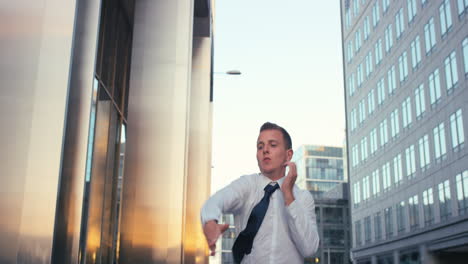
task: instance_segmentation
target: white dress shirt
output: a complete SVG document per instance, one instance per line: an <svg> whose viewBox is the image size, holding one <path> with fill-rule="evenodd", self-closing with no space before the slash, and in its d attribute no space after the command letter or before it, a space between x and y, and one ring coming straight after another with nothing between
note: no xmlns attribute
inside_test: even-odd
<svg viewBox="0 0 468 264"><path fill-rule="evenodd" d="M299 189L295 184L293 191L295 200L287 207L281 189L276 190L272 195L266 215L254 240L251 253L244 256L242 263L273 263L277 264L286 263L304 263L304 257L309 257L316 252L319 242L316 221L314 200L309 191ZM265 176L257 173L241 177L216 193L207 200L201 211L201 220L203 225L210 220L215 220L219 221L223 213L233 213L237 235L245 229L252 209L264 197L264 187L272 181ZM284 181L284 177L277 181L280 187Z"/></svg>

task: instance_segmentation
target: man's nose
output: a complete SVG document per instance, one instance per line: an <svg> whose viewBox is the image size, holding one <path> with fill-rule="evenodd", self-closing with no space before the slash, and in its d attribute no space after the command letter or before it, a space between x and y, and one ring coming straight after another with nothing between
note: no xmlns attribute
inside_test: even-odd
<svg viewBox="0 0 468 264"><path fill-rule="evenodd" d="M269 153L269 147L267 146L266 145L263 149L264 154L265 153Z"/></svg>

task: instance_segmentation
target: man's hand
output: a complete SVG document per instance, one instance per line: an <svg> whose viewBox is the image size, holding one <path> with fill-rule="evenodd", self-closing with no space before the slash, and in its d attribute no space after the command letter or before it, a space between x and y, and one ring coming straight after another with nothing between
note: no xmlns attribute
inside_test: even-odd
<svg viewBox="0 0 468 264"><path fill-rule="evenodd" d="M289 166L289 171L282 184L281 189L282 190L285 201L286 206L287 206L292 203L295 199L293 193L293 189L295 182L297 178L297 173L296 164L293 162L289 162L289 161L284 163L284 166Z"/></svg>
<svg viewBox="0 0 468 264"><path fill-rule="evenodd" d="M204 226L203 227L204 234L207 240L208 245L210 249L211 253L210 255L213 256L215 255L216 243L216 242L221 234L225 232L229 227L229 224L218 224L215 220L211 220L207 222L206 222Z"/></svg>

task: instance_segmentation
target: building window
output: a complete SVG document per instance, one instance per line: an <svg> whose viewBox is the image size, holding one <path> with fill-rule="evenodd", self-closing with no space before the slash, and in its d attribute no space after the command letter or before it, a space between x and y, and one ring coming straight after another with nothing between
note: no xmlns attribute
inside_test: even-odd
<svg viewBox="0 0 468 264"><path fill-rule="evenodd" d="M395 184L398 185L402 182L402 177L403 179L402 172L402 161L401 154L399 154L395 156L393 160L394 166L394 176Z"/></svg>
<svg viewBox="0 0 468 264"><path fill-rule="evenodd" d="M354 145L352 148L352 166L355 167L359 164L358 147L358 145Z"/></svg>
<svg viewBox="0 0 468 264"><path fill-rule="evenodd" d="M371 89L368 94L367 96L368 112L369 115L373 113L375 109L375 100L374 89Z"/></svg>
<svg viewBox="0 0 468 264"><path fill-rule="evenodd" d="M380 20L380 13L379 6L379 2L377 1L374 5L372 9L373 25L374 29L376 27Z"/></svg>
<svg viewBox="0 0 468 264"><path fill-rule="evenodd" d="M411 43L410 45L411 49L412 61L412 65L413 71L420 67L421 59L421 54L420 41L419 34Z"/></svg>
<svg viewBox="0 0 468 264"><path fill-rule="evenodd" d="M443 221L447 219L451 214L451 196L449 180L446 180L438 185L439 199L439 205L441 221Z"/></svg>
<svg viewBox="0 0 468 264"><path fill-rule="evenodd" d="M390 167L390 162L386 162L382 167L383 186L383 190L386 191L387 191L390 189L391 185L391 177L390 172L391 174Z"/></svg>
<svg viewBox="0 0 468 264"><path fill-rule="evenodd" d="M462 147L464 143L464 133L462 111L463 110L459 109L456 112L450 115L451 134L452 142L452 148L456 150Z"/></svg>
<svg viewBox="0 0 468 264"><path fill-rule="evenodd" d="M367 244L371 242L371 218L370 216L366 216L364 220L364 227L365 243Z"/></svg>
<svg viewBox="0 0 468 264"><path fill-rule="evenodd" d="M457 65L456 58L456 54L454 50L444 61L445 67L446 80L447 90L448 93L451 93L458 83Z"/></svg>
<svg viewBox="0 0 468 264"><path fill-rule="evenodd" d="M364 36L364 40L367 40L369 37L370 33L370 29L369 16L366 16L364 20L363 30Z"/></svg>
<svg viewBox="0 0 468 264"><path fill-rule="evenodd" d="M375 47L375 64L378 65L381 63L383 57L382 52L382 40L380 37L377 42L376 40Z"/></svg>
<svg viewBox="0 0 468 264"><path fill-rule="evenodd" d="M405 149L406 165L407 177L409 178L413 177L415 172L416 172L415 155L415 150L414 145L412 145Z"/></svg>
<svg viewBox="0 0 468 264"><path fill-rule="evenodd" d="M357 85L359 89L362 85L363 81L363 76L362 63L358 65L357 70Z"/></svg>
<svg viewBox="0 0 468 264"><path fill-rule="evenodd" d="M387 121L385 118L380 124L380 140L381 146L384 146L388 141L388 132Z"/></svg>
<svg viewBox="0 0 468 264"><path fill-rule="evenodd" d="M408 97L403 101L402 106L402 118L403 128L407 128L412 122L412 114L410 97Z"/></svg>
<svg viewBox="0 0 468 264"><path fill-rule="evenodd" d="M407 79L408 75L408 66L407 57L407 53L406 51L402 53L398 60L399 64L399 70L400 82L404 82Z"/></svg>
<svg viewBox="0 0 468 264"><path fill-rule="evenodd" d="M355 53L358 53L361 47L362 43L361 36L361 32L359 28L355 33Z"/></svg>
<svg viewBox="0 0 468 264"><path fill-rule="evenodd" d="M401 233L405 231L405 227L406 223L405 218L405 201L401 201L400 203L397 203L396 207L397 225L397 229L398 233Z"/></svg>
<svg viewBox="0 0 468 264"><path fill-rule="evenodd" d="M359 204L361 200L360 189L360 185L359 181L353 184L354 193L353 191L353 194L355 208Z"/></svg>
<svg viewBox="0 0 468 264"><path fill-rule="evenodd" d="M403 33L405 29L404 16L403 8L400 8L400 9L396 15L395 18L396 37L396 39L399 39Z"/></svg>
<svg viewBox="0 0 468 264"><path fill-rule="evenodd" d="M390 4L390 0L382 0L382 3L383 13L386 13Z"/></svg>
<svg viewBox="0 0 468 264"><path fill-rule="evenodd" d="M462 43L463 49L464 63L465 77L468 77L468 37L464 39ZM464 1L468 1L468 0L466 0Z"/></svg>
<svg viewBox="0 0 468 264"><path fill-rule="evenodd" d="M355 77L354 73L352 73L348 80L349 94L350 97L353 96L356 90L355 83Z"/></svg>
<svg viewBox="0 0 468 264"><path fill-rule="evenodd" d="M372 172L372 186L373 196L378 196L380 192L380 183L379 170L377 169Z"/></svg>
<svg viewBox="0 0 468 264"><path fill-rule="evenodd" d="M348 9L345 14L345 18L346 28L347 30L351 25L351 17L350 12Z"/></svg>
<svg viewBox="0 0 468 264"><path fill-rule="evenodd" d="M363 197L363 201L367 201L370 197L370 187L369 176L365 176L363 179L363 193L362 191Z"/></svg>
<svg viewBox="0 0 468 264"><path fill-rule="evenodd" d="M408 22L409 24L413 22L414 18L416 15L417 11L416 0L407 0L408 16Z"/></svg>
<svg viewBox="0 0 468 264"><path fill-rule="evenodd" d="M360 220L359 220L355 222L355 231L356 245L358 246L362 245L362 235L361 224Z"/></svg>
<svg viewBox="0 0 468 264"><path fill-rule="evenodd" d="M366 78L369 78L370 75L373 71L373 62L372 53L370 50L365 58L366 68Z"/></svg>
<svg viewBox="0 0 468 264"><path fill-rule="evenodd" d="M439 8L441 31L442 38L444 38L446 36L447 32L451 30L452 25L451 10L450 6L450 2L449 0L445 0L441 5Z"/></svg>
<svg viewBox="0 0 468 264"><path fill-rule="evenodd" d="M351 114L350 122L351 126L351 131L354 131L356 129L357 125L357 116L356 109L352 109Z"/></svg>
<svg viewBox="0 0 468 264"><path fill-rule="evenodd" d="M398 136L400 129L399 124L398 109L395 109L395 110L391 112L390 118L391 122L391 136L393 139Z"/></svg>
<svg viewBox="0 0 468 264"><path fill-rule="evenodd" d="M395 66L393 65L391 66L387 73L388 89L389 94L394 94L396 89L396 81Z"/></svg>
<svg viewBox="0 0 468 264"><path fill-rule="evenodd" d="M428 22L424 27L425 41L425 50L427 55L429 55L432 51L436 44L436 39L435 30L434 19L435 18L431 17Z"/></svg>
<svg viewBox="0 0 468 264"><path fill-rule="evenodd" d="M381 78L377 84L377 102L379 106L382 105L385 100L385 93L384 78Z"/></svg>
<svg viewBox="0 0 468 264"><path fill-rule="evenodd" d="M375 241L377 241L381 240L382 236L382 229L381 220L381 216L380 212L377 212L374 216L374 229Z"/></svg>
<svg viewBox="0 0 468 264"><path fill-rule="evenodd" d="M419 139L419 146L420 162L420 166L422 170L424 170L429 166L430 162L429 143L428 135L427 134L425 135Z"/></svg>
<svg viewBox="0 0 468 264"><path fill-rule="evenodd" d="M377 129L375 128L373 128L370 133L370 151L371 155L375 153L376 152L378 147L377 144Z"/></svg>
<svg viewBox="0 0 468 264"><path fill-rule="evenodd" d="M393 230L392 211L392 207L389 207L384 209L384 213L385 229L386 237L387 239L392 237L393 235Z"/></svg>
<svg viewBox="0 0 468 264"><path fill-rule="evenodd" d="M347 62L350 63L353 58L353 46L352 41L349 41L347 45Z"/></svg>
<svg viewBox="0 0 468 264"><path fill-rule="evenodd" d="M441 95L440 82L439 71L437 68L434 72L429 75L429 82L430 100L431 106L434 107L441 99Z"/></svg>
<svg viewBox="0 0 468 264"><path fill-rule="evenodd" d="M434 139L434 149L436 162L438 162L446 158L446 147L445 132L444 123L442 122L437 126L433 129Z"/></svg>
<svg viewBox="0 0 468 264"><path fill-rule="evenodd" d="M459 215L460 214L467 214L468 212L468 170L463 171L465 172L456 175L457 198L458 202Z"/></svg>
<svg viewBox="0 0 468 264"><path fill-rule="evenodd" d="M414 196L409 198L408 206L409 212L410 230L413 230L419 227L419 210L418 195L414 195Z"/></svg>
<svg viewBox="0 0 468 264"><path fill-rule="evenodd" d="M353 11L354 17L357 17L359 12L359 2L358 0L354 0L353 3Z"/></svg>
<svg viewBox="0 0 468 264"><path fill-rule="evenodd" d="M457 0L458 11L458 15L460 16L465 12L468 7L468 0Z"/></svg>
<svg viewBox="0 0 468 264"><path fill-rule="evenodd" d="M392 28L392 24L389 24L386 28L384 33L385 39L385 47L386 53L388 53L390 52L393 45L393 37Z"/></svg>
<svg viewBox="0 0 468 264"><path fill-rule="evenodd" d="M361 143L361 160L364 161L366 160L368 156L367 143L367 137L363 137L365 138L362 138Z"/></svg>
<svg viewBox="0 0 468 264"><path fill-rule="evenodd" d="M365 121L366 117L365 101L363 98L359 103L359 124L361 124Z"/></svg>
<svg viewBox="0 0 468 264"><path fill-rule="evenodd" d="M426 109L425 106L425 105L424 85L420 84L415 90L415 99L416 117L417 119L421 119Z"/></svg>
<svg viewBox="0 0 468 264"><path fill-rule="evenodd" d="M423 200L424 218L425 224L426 226L431 225L434 221L434 209L433 190L434 189L430 188L423 192Z"/></svg>

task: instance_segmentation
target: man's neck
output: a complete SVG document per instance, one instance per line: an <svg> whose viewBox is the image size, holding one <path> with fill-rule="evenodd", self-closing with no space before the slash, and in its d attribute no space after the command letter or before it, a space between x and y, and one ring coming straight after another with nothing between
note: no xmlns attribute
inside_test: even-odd
<svg viewBox="0 0 468 264"><path fill-rule="evenodd" d="M263 173L264 175L272 181L277 181L282 178L285 174L285 170L280 170L282 171L269 173L267 174Z"/></svg>

